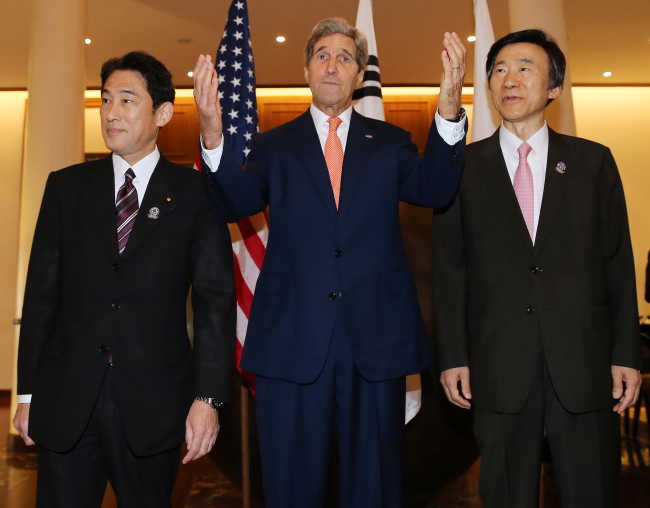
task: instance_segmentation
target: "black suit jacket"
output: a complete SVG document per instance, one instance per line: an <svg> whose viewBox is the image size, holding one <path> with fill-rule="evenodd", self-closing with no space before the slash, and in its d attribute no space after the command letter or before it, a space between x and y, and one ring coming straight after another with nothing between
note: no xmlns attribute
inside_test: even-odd
<svg viewBox="0 0 650 508"><path fill-rule="evenodd" d="M503 413L517 413L526 401L541 340L554 388L565 409L578 413L613 407L611 365L639 368L640 352L634 265L623 188L617 168L609 148L586 140L558 134L549 129L549 148L544 192L535 244L531 241L501 152L498 131L492 137L468 146L465 170L456 201L435 217L435 272L437 328L441 370L469 365L473 402L480 408ZM567 165L564 174L555 169L560 161Z"/></svg>
<svg viewBox="0 0 650 508"><path fill-rule="evenodd" d="M144 456L176 447L184 440L184 421L195 396L212 396L224 401L229 399L231 368L233 362L236 318L232 252L228 227L213 215L198 172L171 163L162 156L151 177L123 257L118 255L113 164L110 156L97 161L77 165L49 174L37 224L27 276L18 359L18 393L32 394L29 434L40 446L59 452L70 450L80 437L93 409L110 358L112 354L117 397L126 438L133 453ZM186 324L186 299L191 285L194 316L194 348L190 344ZM148 217L151 207L160 209L157 219Z"/></svg>

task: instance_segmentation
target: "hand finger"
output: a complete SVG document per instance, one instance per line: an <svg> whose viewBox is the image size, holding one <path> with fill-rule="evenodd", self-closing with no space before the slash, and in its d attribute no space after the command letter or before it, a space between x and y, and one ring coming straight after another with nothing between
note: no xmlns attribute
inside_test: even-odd
<svg viewBox="0 0 650 508"><path fill-rule="evenodd" d="M454 382L449 385L449 389L452 397L452 401L457 405L464 408L469 407L469 403L462 397L458 389L458 379L455 379Z"/></svg>
<svg viewBox="0 0 650 508"><path fill-rule="evenodd" d="M462 370L460 377L461 383L461 387L463 395L466 399L471 399L470 380L469 370Z"/></svg>
<svg viewBox="0 0 650 508"><path fill-rule="evenodd" d="M454 47L453 39L449 38L445 38L444 43L445 48L451 61L453 69L460 66L462 58L461 55L455 46Z"/></svg>
<svg viewBox="0 0 650 508"><path fill-rule="evenodd" d="M203 54L200 54L197 60L197 62L193 70L193 76L195 80L202 66L203 61L205 57L204 56Z"/></svg>
<svg viewBox="0 0 650 508"><path fill-rule="evenodd" d="M451 397L451 395L447 386L443 378L441 376L441 383L445 392L445 394L449 402L453 403L453 401Z"/></svg>
<svg viewBox="0 0 650 508"><path fill-rule="evenodd" d="M35 445L35 442L27 435L23 436L23 438L26 445L29 446Z"/></svg>
<svg viewBox="0 0 650 508"><path fill-rule="evenodd" d="M441 58L442 60L444 73L448 75L451 75L452 70L452 66L447 50L443 50L441 54Z"/></svg>
<svg viewBox="0 0 650 508"><path fill-rule="evenodd" d="M191 427L187 422L186 425L186 432L185 439L187 446L188 451L190 449L193 437L193 432Z"/></svg>
<svg viewBox="0 0 650 508"><path fill-rule="evenodd" d="M634 397L634 388L628 385L626 388L625 393L623 397L620 402L618 412L621 413L628 408Z"/></svg>
<svg viewBox="0 0 650 508"><path fill-rule="evenodd" d="M623 395L623 390L622 379L620 375L614 373L613 378L613 390L612 394L613 398L618 399Z"/></svg>
<svg viewBox="0 0 650 508"><path fill-rule="evenodd" d="M189 448L187 453L183 459L183 463L187 463L195 459L201 448L202 440L200 436L195 433L194 438L192 444Z"/></svg>
<svg viewBox="0 0 650 508"><path fill-rule="evenodd" d="M453 48L453 52L458 56L459 63L463 63L465 59L466 54L466 50L456 33L452 33L451 37L447 39L451 48Z"/></svg>

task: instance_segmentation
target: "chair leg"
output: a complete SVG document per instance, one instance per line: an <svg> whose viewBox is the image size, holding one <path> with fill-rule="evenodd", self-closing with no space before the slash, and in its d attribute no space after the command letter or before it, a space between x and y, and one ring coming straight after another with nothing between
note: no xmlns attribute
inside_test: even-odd
<svg viewBox="0 0 650 508"><path fill-rule="evenodd" d="M643 401L644 397L640 396L637 401L634 407L634 414L632 430L632 437L636 438L638 431L640 414ZM646 410L647 408L647 402L646 404Z"/></svg>
<svg viewBox="0 0 650 508"><path fill-rule="evenodd" d="M630 430L629 426L630 424L629 412L629 408L626 408L624 412L624 432L626 437L630 436L629 435Z"/></svg>

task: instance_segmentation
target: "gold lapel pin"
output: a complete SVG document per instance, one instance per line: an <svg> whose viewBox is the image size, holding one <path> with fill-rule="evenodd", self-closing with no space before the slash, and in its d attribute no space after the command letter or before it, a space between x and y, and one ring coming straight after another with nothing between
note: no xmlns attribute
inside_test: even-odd
<svg viewBox="0 0 650 508"><path fill-rule="evenodd" d="M166 200L166 202L170 203L172 200L172 198L171 197L167 197Z"/></svg>

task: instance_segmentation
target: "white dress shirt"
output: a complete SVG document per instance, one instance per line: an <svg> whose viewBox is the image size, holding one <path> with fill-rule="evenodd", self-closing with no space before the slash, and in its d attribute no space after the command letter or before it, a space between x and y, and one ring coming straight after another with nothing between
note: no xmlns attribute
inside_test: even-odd
<svg viewBox="0 0 650 508"><path fill-rule="evenodd" d="M436 110L435 117L435 122L438 132L448 145L454 145L465 137L465 129L466 115L461 121L456 123L444 120ZM329 126L328 121L330 117L319 109L312 103L310 107L310 112L317 131L323 152L327 138L329 134ZM218 169L223 151L224 138L222 134L222 138L220 146L211 150L206 149L201 135L201 143L202 149L207 156L206 162L210 170L214 172ZM342 121L337 130L337 134L341 142L344 154L345 153L346 145L350 122L352 115L352 106L338 116Z"/></svg>
<svg viewBox="0 0 650 508"><path fill-rule="evenodd" d="M133 165L131 165L118 155L112 153L112 160L114 169L115 195L116 199L120 187L122 186L125 180L125 173L131 167L135 175L133 182L137 192L139 206L140 206L151 176L160 158L160 153L157 147L151 153ZM18 395L18 403L31 403L32 394L25 394L23 395Z"/></svg>
<svg viewBox="0 0 650 508"><path fill-rule="evenodd" d="M535 241L539 219L543 196L545 181L549 139L547 123L545 122L542 128L538 131L526 141L533 148L528 155L527 160L532 172L534 189L534 216L533 245ZM513 183L516 171L519 164L519 158L518 149L524 141L508 130L502 124L499 131L499 135L500 145L510 178Z"/></svg>

